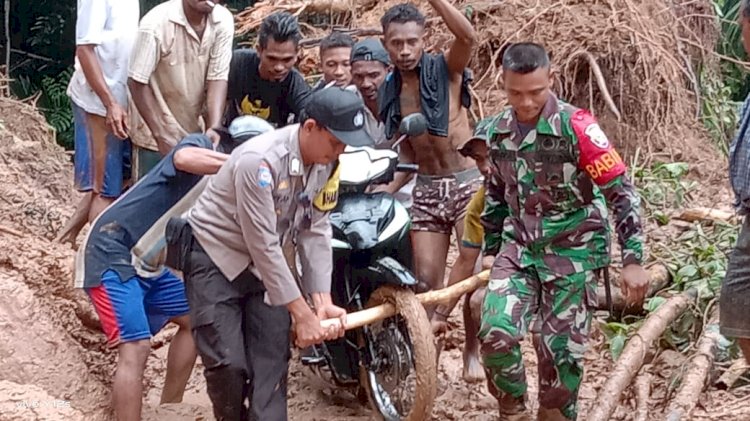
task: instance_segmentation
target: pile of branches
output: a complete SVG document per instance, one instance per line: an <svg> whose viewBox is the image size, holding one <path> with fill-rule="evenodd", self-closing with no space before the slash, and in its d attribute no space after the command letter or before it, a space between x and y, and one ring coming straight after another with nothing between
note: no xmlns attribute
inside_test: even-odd
<svg viewBox="0 0 750 421"><path fill-rule="evenodd" d="M640 148L648 159L659 156L671 160L706 160L705 148L695 147L707 140L707 134L696 118L700 112L700 84L698 75L700 68L718 65L713 50L718 34L718 20L709 0L508 0L473 1L455 0L455 4L472 22L478 34L478 41L470 66L474 73L473 92L474 100L473 114L476 119L499 111L504 105L500 81L500 50L508 43L522 41L540 42L552 53L556 71L556 90L560 96L576 105L590 109L598 116L605 129L628 154ZM239 14L236 19L238 34L247 36L255 31L263 17L276 11L286 10L299 16L307 42L302 46L313 47L319 39L332 29L349 30L356 36L370 36L380 34L379 20L385 10L402 0L354 2L350 0L290 1L261 2ZM425 0L414 2L428 15L426 43L431 52L445 51L453 37ZM309 49L302 53L300 66L304 73L316 73L317 51Z"/></svg>

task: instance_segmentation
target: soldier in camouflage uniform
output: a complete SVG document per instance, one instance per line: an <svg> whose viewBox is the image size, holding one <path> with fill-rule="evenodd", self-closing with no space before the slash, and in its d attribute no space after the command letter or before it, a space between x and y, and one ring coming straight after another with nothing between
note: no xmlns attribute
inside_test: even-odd
<svg viewBox="0 0 750 421"><path fill-rule="evenodd" d="M499 116L489 134L492 176L487 185L486 204L482 219L485 230L485 255L496 255L483 305L479 337L482 344L481 352L490 391L499 400L501 420L527 420L524 400L527 388L520 341L531 329L539 362L539 420L574 420L577 414L577 395L583 374L583 360L596 294L597 271L609 264L610 233L607 205L613 206L623 259L623 292L630 304L642 302L649 279L641 264L643 257L643 237L639 213L639 197L626 172L626 166L590 113L559 100L552 92L549 57L540 45L529 43L511 45L503 55L503 80L510 107Z"/></svg>

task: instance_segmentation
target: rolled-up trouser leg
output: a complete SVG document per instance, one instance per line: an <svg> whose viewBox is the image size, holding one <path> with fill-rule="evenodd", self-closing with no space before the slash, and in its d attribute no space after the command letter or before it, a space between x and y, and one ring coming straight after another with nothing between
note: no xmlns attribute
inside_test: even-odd
<svg viewBox="0 0 750 421"><path fill-rule="evenodd" d="M719 306L720 310L720 330L723 335L738 338L750 339L750 318L747 313L750 306L750 217L746 216L736 244L729 257L728 265L725 277L722 283Z"/></svg>
<svg viewBox="0 0 750 421"><path fill-rule="evenodd" d="M481 351L490 393L501 403L501 412L521 411L525 408L524 399L527 389L525 372L520 343L528 331L532 316L536 311L539 294L539 281L520 270L509 273L508 277L496 278L498 264L496 260L483 305L479 338L481 342Z"/></svg>
<svg viewBox="0 0 750 421"><path fill-rule="evenodd" d="M540 407L551 409L559 409L565 417L572 420L576 419L577 396L584 372L583 360L592 318L591 309L596 304L596 276L594 271L586 271L541 283L541 299L537 321L539 325L539 336L534 342L538 358L539 384L539 399Z"/></svg>
<svg viewBox="0 0 750 421"><path fill-rule="evenodd" d="M197 242L193 241L190 257L190 272L185 274L186 286L194 339L198 352L205 367L204 373L207 384L207 391L212 403L216 420L225 421L246 420L248 415L247 407L244 403L246 396L247 368L243 327L243 312L242 299L248 286L242 282L229 282Z"/></svg>
<svg viewBox="0 0 750 421"><path fill-rule="evenodd" d="M285 306L269 306L264 301L265 290L261 282L256 279L245 302L246 348L250 382L249 397L251 405L249 418L253 421L287 421L287 384L288 364L291 353L289 331L291 319Z"/></svg>

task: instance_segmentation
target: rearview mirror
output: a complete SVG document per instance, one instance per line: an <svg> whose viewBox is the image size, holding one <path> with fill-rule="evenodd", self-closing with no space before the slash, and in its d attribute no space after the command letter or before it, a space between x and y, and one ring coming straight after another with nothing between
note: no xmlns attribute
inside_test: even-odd
<svg viewBox="0 0 750 421"><path fill-rule="evenodd" d="M424 134L427 130L427 121L423 114L419 113L415 113L407 115L403 118L400 124L399 131L400 134L412 137L418 136Z"/></svg>

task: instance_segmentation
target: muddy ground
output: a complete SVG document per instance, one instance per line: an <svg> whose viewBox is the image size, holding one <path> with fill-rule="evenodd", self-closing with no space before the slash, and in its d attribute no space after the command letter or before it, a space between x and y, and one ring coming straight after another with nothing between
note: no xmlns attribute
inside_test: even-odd
<svg viewBox="0 0 750 421"><path fill-rule="evenodd" d="M78 197L71 187L72 171L69 156L53 143L38 114L31 108L0 97L0 420L106 420L111 418L109 407L109 387L115 364L115 354L106 348L104 335L99 331L98 320L85 296L72 288L73 249L50 241L72 211ZM440 360L438 392L432 419L457 420L494 420L495 405L483 384L467 384L461 378L462 367L460 349L463 332L458 310L449 321L453 327ZM297 363L295 357L290 373L289 407L291 420L319 421L371 420L371 412L358 403L354 394L328 385ZM148 420L212 420L200 362L192 375L183 404L159 407L158 400L165 369L168 338L175 328L169 327L153 341L153 352L147 364L144 418ZM750 420L750 391L743 387L727 392L711 390L703 394L692 419L698 420ZM595 401L597 390L607 377L612 365L603 336L595 329L587 359L585 382L580 394L582 420ZM659 354L650 367L654 380L651 390L651 420L662 419L672 377L687 361L677 352L665 351ZM632 391L627 391L613 420L632 420L634 405ZM536 389L533 351L526 345L526 353L533 397Z"/></svg>

